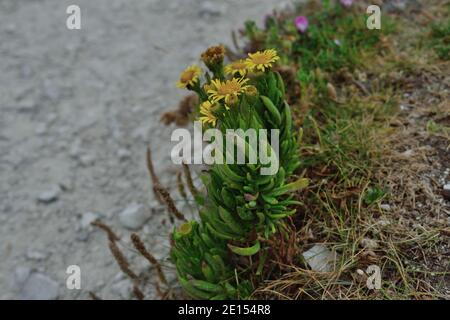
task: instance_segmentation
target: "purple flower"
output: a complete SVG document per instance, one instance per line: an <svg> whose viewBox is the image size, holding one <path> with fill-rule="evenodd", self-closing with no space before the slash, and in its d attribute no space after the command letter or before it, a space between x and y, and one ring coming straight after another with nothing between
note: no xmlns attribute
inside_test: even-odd
<svg viewBox="0 0 450 320"><path fill-rule="evenodd" d="M353 4L353 0L340 0L340 2L343 6L348 7L349 7Z"/></svg>
<svg viewBox="0 0 450 320"><path fill-rule="evenodd" d="M307 29L309 24L308 19L304 16L297 16L294 22L297 29L299 31L302 33L304 33Z"/></svg>

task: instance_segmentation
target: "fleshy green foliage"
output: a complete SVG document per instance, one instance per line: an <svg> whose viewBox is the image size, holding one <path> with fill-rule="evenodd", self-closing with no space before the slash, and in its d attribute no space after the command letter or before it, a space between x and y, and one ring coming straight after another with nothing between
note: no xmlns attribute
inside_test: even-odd
<svg viewBox="0 0 450 320"><path fill-rule="evenodd" d="M258 150L254 150L255 146L246 135L233 136L238 143L234 150L225 149L224 158L233 152L234 164L213 164L208 172L202 175L202 179L207 189L207 196L204 202L200 203L199 222L191 221L183 225L173 233L173 244L171 252L171 258L175 265L180 283L189 295L198 299L225 299L248 298L254 288L247 279L246 270L237 266L232 255L243 256L252 256L264 251L259 238L268 239L283 223L283 219L296 213L292 207L301 203L293 199L293 192L307 186L308 180L303 178L287 184L287 181L299 164L297 136L294 132L290 107L285 100L285 87L280 74L268 70L262 72L253 72L245 79L246 91L236 93L229 104L227 99L211 100L210 91L197 84L190 89L198 93L201 103L209 109L209 119L217 119L213 126L222 132L224 137L229 130L242 130L255 129L257 133L256 140ZM223 63L219 61L216 65L208 66L211 72L205 75L207 87L217 85L214 81L225 83L223 72L214 67ZM262 175L261 170L269 165L261 157L261 149L266 151L266 156L275 156L271 159L278 163L279 168L274 174ZM277 129L279 137L279 154L276 158L276 145L271 145L274 132L270 129ZM237 148L245 151L245 163L237 163ZM249 153L251 149L255 152L257 163L249 163ZM267 137L261 134L260 129L266 129ZM212 123L205 120L204 125L209 128ZM226 138L221 143L227 147ZM209 51L218 51L216 46Z"/></svg>
<svg viewBox="0 0 450 320"><path fill-rule="evenodd" d="M173 244L171 250L171 259L176 267L178 277L181 285L190 296L196 299L231 299L248 296L251 292L251 285L247 282L243 282L236 286L232 285L234 278L234 273L229 264L226 242L212 234L205 225L194 221L191 221L184 224L177 230L173 234Z"/></svg>

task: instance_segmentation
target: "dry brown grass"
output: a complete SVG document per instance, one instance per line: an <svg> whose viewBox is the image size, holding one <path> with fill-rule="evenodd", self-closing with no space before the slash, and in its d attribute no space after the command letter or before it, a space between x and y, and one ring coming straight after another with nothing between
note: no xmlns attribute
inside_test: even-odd
<svg viewBox="0 0 450 320"><path fill-rule="evenodd" d="M362 117L365 126L372 128L366 137L372 159L357 178L338 174L328 166L309 168L309 174L316 183L301 198L306 204L302 215L296 219L297 252L302 252L315 243L322 243L337 253L338 257L334 271L327 273L311 271L299 255L294 263L286 264L273 254L271 262L274 266L264 283L255 293L255 297L285 299L450 299L450 229L449 225L450 205L441 195L442 181L449 178L445 171L450 165L450 63L437 60L435 55L429 48L417 46L417 37L424 34L421 28L431 16L442 17L442 3L432 1L425 12L419 11L412 16L402 17L400 30L409 30L385 39L384 43L388 48L388 54L380 58L361 75L343 76L344 82L334 82L338 93L345 102L358 102L366 105L368 114ZM382 290L369 290L366 285L367 275L363 273L367 266L374 264L380 266L382 275ZM364 195L370 185L381 185L388 191L381 201L370 205L364 204ZM390 102L395 101L399 111L392 115L377 111ZM303 99L314 96L313 88L304 88ZM373 247L364 246L364 239L375 240ZM303 156L310 156L318 153L317 148L307 151ZM389 210L381 210L380 203L389 204Z"/></svg>

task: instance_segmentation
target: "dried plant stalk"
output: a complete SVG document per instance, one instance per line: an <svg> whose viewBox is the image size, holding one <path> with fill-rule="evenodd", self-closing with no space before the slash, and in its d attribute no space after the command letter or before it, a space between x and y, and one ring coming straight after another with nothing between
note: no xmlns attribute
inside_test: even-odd
<svg viewBox="0 0 450 320"><path fill-rule="evenodd" d="M196 197L199 193L198 189L194 186L192 176L188 165L184 163L183 164L183 168L188 188L193 196Z"/></svg>
<svg viewBox="0 0 450 320"><path fill-rule="evenodd" d="M184 184L182 180L182 173L179 171L178 171L176 176L177 178L177 184L178 190L182 198L185 199L187 198L187 194L186 193Z"/></svg>
<svg viewBox="0 0 450 320"><path fill-rule="evenodd" d="M115 241L109 241L109 246L110 250L118 264L121 270L133 280L137 280L138 276L130 269L129 264L122 252L120 250Z"/></svg>
<svg viewBox="0 0 450 320"><path fill-rule="evenodd" d="M93 300L103 300L97 296L94 292L90 291L88 293L90 298Z"/></svg>
<svg viewBox="0 0 450 320"><path fill-rule="evenodd" d="M131 239L134 246L138 252L150 262L150 264L154 266L157 272L159 278L162 283L167 284L167 281L165 276L162 270L161 266L157 260L146 248L144 244L140 238L137 234L133 233L132 235L131 233Z"/></svg>
<svg viewBox="0 0 450 320"><path fill-rule="evenodd" d="M141 291L137 285L136 283L133 287L133 293L138 300L142 300L146 297L145 296L142 291Z"/></svg>
<svg viewBox="0 0 450 320"><path fill-rule="evenodd" d="M111 228L100 221L98 220L94 220L96 221L91 222L91 226L92 225L101 229L106 232L109 240L111 242L119 241L120 239L112 230Z"/></svg>
<svg viewBox="0 0 450 320"><path fill-rule="evenodd" d="M163 201L167 206L169 210L169 212L173 214L177 219L184 221L186 221L186 219L182 213L176 208L175 204L168 191L160 185L155 185L155 189L158 194L159 194Z"/></svg>
<svg viewBox="0 0 450 320"><path fill-rule="evenodd" d="M151 152L150 148L147 148L146 161L147 159L147 167L153 186L153 191L156 198L160 203L164 203L163 198L162 200L161 196L156 189L156 186L160 185L160 181L155 172L152 159Z"/></svg>

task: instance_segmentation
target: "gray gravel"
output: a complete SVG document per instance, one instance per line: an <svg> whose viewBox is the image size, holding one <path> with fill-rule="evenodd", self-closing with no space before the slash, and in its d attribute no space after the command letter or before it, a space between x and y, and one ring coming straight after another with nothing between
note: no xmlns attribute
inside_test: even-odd
<svg viewBox="0 0 450 320"><path fill-rule="evenodd" d="M162 112L174 107L185 93L174 87L181 69L197 60L199 55L209 44L230 43L230 30L240 27L248 17L261 22L264 15L280 2L276 0L246 0L212 1L190 0L79 0L75 2L81 7L82 30L66 30L66 8L75 1L57 0L1 0L0 8L0 174L0 299L86 299L88 290L103 298L127 299L130 294L130 283L120 272L108 251L105 235L89 226L90 221L98 217L110 225L125 239L129 238L127 227L138 229L148 247L167 267L167 237L170 227L160 224L168 215L155 205L145 166L145 149L150 143L155 159L155 164L164 184L173 186L175 180L169 154L171 128L164 128L158 121ZM66 290L66 270L69 265L80 265L82 290ZM134 204L140 208L132 221L120 221L119 214ZM131 259L136 272L148 271L148 264L137 256ZM148 298L156 298L153 289L148 287ZM133 253L124 247L128 256L133 257Z"/></svg>

